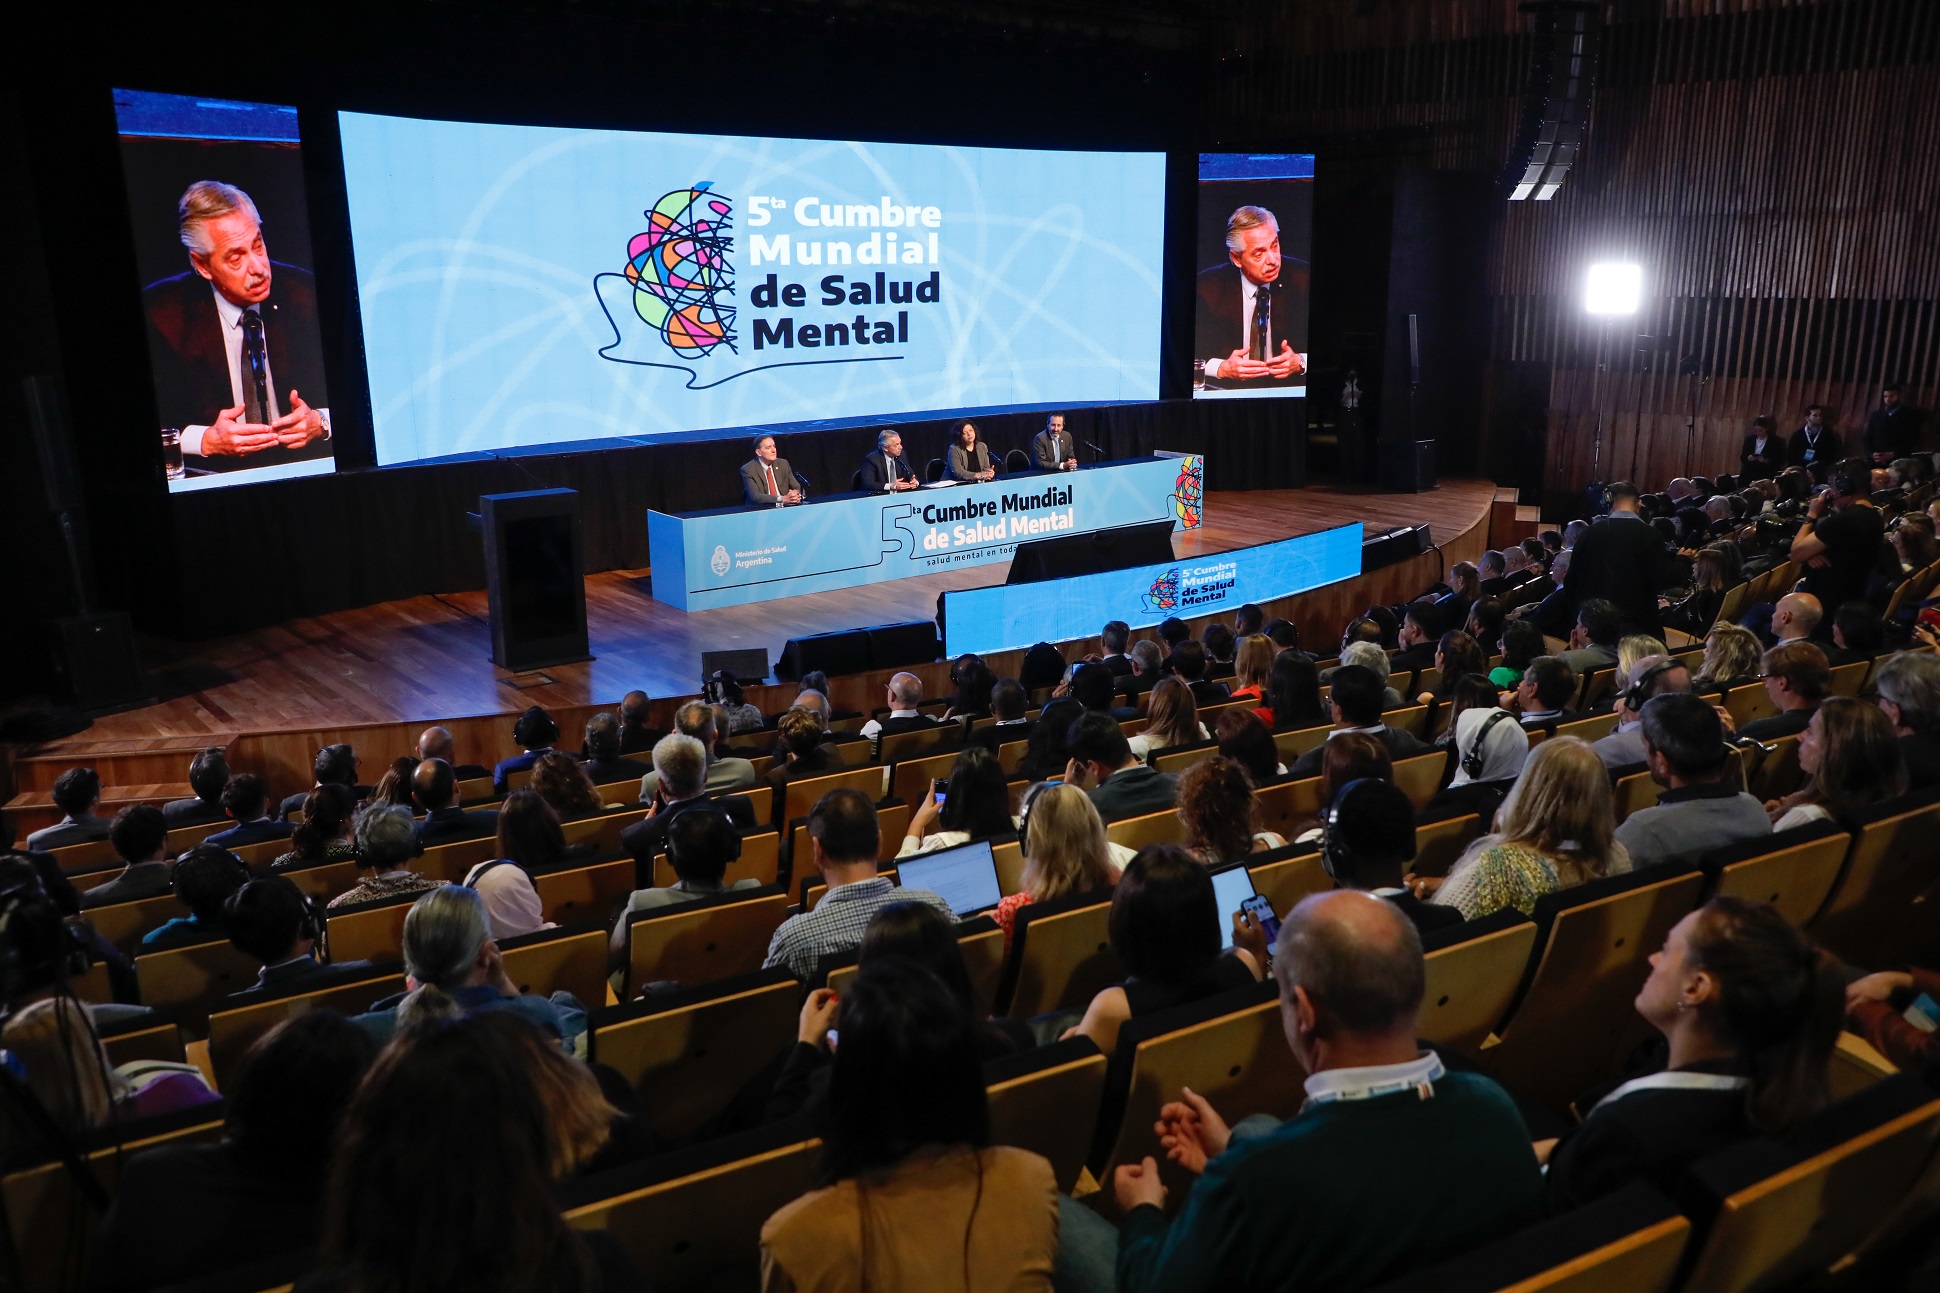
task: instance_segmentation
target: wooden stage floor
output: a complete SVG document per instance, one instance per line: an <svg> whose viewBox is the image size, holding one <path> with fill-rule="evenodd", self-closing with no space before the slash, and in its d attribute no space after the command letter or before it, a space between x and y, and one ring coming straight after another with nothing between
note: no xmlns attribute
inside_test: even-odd
<svg viewBox="0 0 1940 1293"><path fill-rule="evenodd" d="M701 651L765 647L773 660L790 637L867 625L931 618L940 592L1003 582L1007 563L747 606L687 614L651 600L645 571L611 571L586 579L592 661L516 676L492 665L485 592L420 597L285 623L234 637L193 644L144 641L142 654L160 702L98 719L85 740L246 732L518 712L528 706L606 703L637 687L657 697L697 692ZM1487 514L1495 487L1481 481L1446 481L1427 494L1388 494L1317 485L1291 490L1210 493L1203 528L1173 540L1180 557L1214 553L1359 521L1374 529L1426 521L1437 541L1461 533Z"/></svg>

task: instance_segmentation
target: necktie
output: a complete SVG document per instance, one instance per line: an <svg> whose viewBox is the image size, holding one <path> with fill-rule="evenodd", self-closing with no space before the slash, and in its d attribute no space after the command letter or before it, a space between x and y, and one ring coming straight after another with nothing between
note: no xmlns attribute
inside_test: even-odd
<svg viewBox="0 0 1940 1293"><path fill-rule="evenodd" d="M778 489L772 465L765 465L768 488L768 492L772 498L778 498L780 493Z"/></svg>
<svg viewBox="0 0 1940 1293"><path fill-rule="evenodd" d="M255 309L243 312L242 325L244 340L244 370L242 377L246 421L253 424L267 424L270 420L271 403L267 383L268 366L261 318Z"/></svg>
<svg viewBox="0 0 1940 1293"><path fill-rule="evenodd" d="M1255 290L1255 305L1249 355L1251 359L1263 361L1270 358L1269 339L1271 308L1271 286L1266 284L1258 284Z"/></svg>

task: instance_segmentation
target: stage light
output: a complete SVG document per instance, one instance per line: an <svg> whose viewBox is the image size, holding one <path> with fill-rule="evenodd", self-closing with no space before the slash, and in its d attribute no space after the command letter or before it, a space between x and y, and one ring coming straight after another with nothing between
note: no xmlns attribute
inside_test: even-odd
<svg viewBox="0 0 1940 1293"><path fill-rule="evenodd" d="M1584 302L1586 312L1595 315L1634 315L1640 310L1642 295L1642 269L1638 264L1622 262L1605 262L1590 265L1587 277Z"/></svg>

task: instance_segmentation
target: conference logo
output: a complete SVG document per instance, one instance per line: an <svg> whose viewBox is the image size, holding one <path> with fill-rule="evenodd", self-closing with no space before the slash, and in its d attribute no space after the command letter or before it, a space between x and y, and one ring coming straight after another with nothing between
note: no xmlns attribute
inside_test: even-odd
<svg viewBox="0 0 1940 1293"><path fill-rule="evenodd" d="M1203 517L1203 456L1190 455L1180 459L1181 465L1170 500L1174 516L1181 522L1183 529L1199 528Z"/></svg>
<svg viewBox="0 0 1940 1293"><path fill-rule="evenodd" d="M624 275L633 287L632 306L637 317L655 331L668 349L681 358L701 358L724 346L734 351L733 308L722 303L721 295L732 290L733 271L726 257L731 247L732 204L727 198L711 193L711 182L702 181L689 188L667 192L644 213L649 227L629 240Z"/></svg>
<svg viewBox="0 0 1940 1293"><path fill-rule="evenodd" d="M1171 613L1179 604L1181 576L1179 568L1175 567L1166 571L1153 581L1143 598L1144 610L1149 613Z"/></svg>
<svg viewBox="0 0 1940 1293"><path fill-rule="evenodd" d="M725 577L732 565L732 560L724 545L717 545L710 559L710 568L717 577Z"/></svg>

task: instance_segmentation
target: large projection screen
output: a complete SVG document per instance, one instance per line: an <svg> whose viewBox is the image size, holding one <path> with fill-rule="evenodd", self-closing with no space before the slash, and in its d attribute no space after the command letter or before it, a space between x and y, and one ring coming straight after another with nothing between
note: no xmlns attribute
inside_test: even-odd
<svg viewBox="0 0 1940 1293"><path fill-rule="evenodd" d="M340 113L341 136L378 463L389 464L464 453L615 437L653 440L769 424L1011 406L1149 400L1158 397L1165 162L1163 153L1077 152L735 137L467 123Z"/></svg>
<svg viewBox="0 0 1940 1293"><path fill-rule="evenodd" d="M1199 159L1194 334L1194 398L1304 397L1306 391L1314 166L1313 154L1202 154Z"/></svg>

